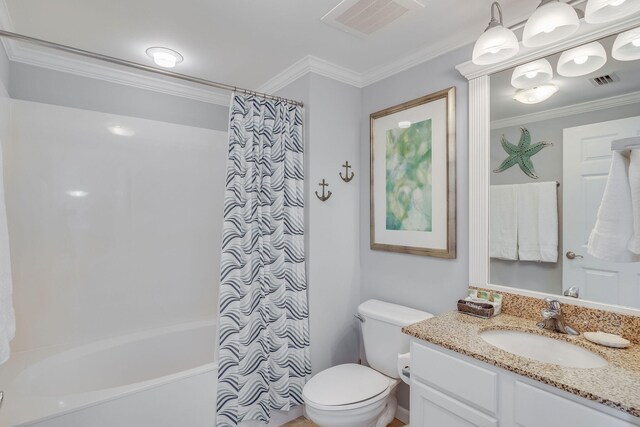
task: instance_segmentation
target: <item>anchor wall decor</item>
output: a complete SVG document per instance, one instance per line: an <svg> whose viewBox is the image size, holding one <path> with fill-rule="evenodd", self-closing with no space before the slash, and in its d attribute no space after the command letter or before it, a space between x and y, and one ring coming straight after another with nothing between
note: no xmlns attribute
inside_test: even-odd
<svg viewBox="0 0 640 427"><path fill-rule="evenodd" d="M344 177L341 171L339 174L340 178L345 182L349 182L354 178L355 174L353 171L349 176L349 171L352 167L347 160L342 166L345 170L345 175Z"/></svg>
<svg viewBox="0 0 640 427"><path fill-rule="evenodd" d="M317 184L322 187L322 195L319 195L317 190L315 193L319 200L323 202L327 200L331 197L332 193L331 191L327 190L326 194L325 192L325 188L329 186L329 185L324 178L323 178L321 183Z"/></svg>

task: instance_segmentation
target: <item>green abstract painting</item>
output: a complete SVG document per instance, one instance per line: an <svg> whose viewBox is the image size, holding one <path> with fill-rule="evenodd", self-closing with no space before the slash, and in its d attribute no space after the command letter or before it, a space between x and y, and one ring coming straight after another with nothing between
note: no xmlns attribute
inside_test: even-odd
<svg viewBox="0 0 640 427"><path fill-rule="evenodd" d="M386 230L423 231L428 232L432 231L432 119L414 123L407 128L394 128L386 132Z"/></svg>

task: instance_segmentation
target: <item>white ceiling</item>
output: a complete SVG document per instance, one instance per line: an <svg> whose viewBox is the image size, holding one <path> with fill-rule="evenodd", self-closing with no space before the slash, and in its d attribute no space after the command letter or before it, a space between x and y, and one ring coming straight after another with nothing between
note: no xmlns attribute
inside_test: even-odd
<svg viewBox="0 0 640 427"><path fill-rule="evenodd" d="M611 51L615 36L600 40L607 52L608 58L607 63L600 69L587 75L579 77L562 77L557 74L556 67L560 54L553 55L547 58L553 67L554 77L551 82L559 86L559 91L546 101L536 104L523 104L512 99L517 90L511 86L511 78L513 69L503 71L491 76L491 120L495 121L513 117L525 116L563 107L632 93L640 91L640 61L618 61L610 57ZM592 84L588 79L613 73L619 77L619 81L599 87Z"/></svg>
<svg viewBox="0 0 640 427"><path fill-rule="evenodd" d="M6 29L34 37L147 64L151 61L145 54L146 47L165 46L179 51L186 58L174 71L248 88L257 88L294 63L308 55L312 55L362 74L371 73L389 64L410 56L425 57L470 43L482 32L488 21L491 0L425 0L426 8L410 16L405 16L369 37L361 39L320 22L321 17L335 6L340 0L82 0L5 0L10 21L4 20ZM506 24L514 23L529 15L536 7L538 0L502 0Z"/></svg>

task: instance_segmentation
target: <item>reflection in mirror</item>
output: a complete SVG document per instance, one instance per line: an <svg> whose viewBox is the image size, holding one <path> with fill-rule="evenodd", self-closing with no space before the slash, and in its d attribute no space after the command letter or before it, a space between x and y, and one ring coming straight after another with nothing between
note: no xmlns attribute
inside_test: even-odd
<svg viewBox="0 0 640 427"><path fill-rule="evenodd" d="M491 75L491 100L490 255L490 283L572 297L604 303L640 308L640 29L636 29ZM612 150L612 143L625 138L638 138L619 142Z"/></svg>

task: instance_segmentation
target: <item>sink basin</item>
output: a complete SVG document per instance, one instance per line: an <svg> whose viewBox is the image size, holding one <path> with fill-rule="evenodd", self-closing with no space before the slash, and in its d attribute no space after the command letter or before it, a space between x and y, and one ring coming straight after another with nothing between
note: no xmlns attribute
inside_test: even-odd
<svg viewBox="0 0 640 427"><path fill-rule="evenodd" d="M480 333L480 337L488 343L510 353L541 362L574 368L600 368L608 365L607 361L600 356L586 349L567 342L540 335L525 332L506 330L490 330Z"/></svg>

